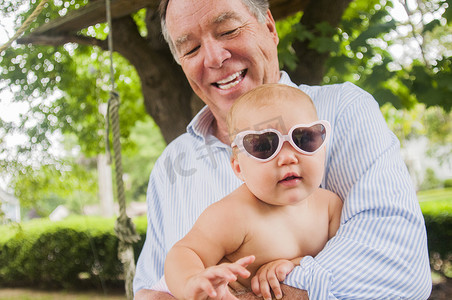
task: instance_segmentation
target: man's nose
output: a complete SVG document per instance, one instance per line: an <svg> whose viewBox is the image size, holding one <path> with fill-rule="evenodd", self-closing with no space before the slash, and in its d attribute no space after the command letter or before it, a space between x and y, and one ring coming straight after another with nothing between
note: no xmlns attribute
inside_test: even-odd
<svg viewBox="0 0 452 300"><path fill-rule="evenodd" d="M214 40L210 40L204 44L204 50L205 54L204 64L206 68L215 68L213 69L221 68L223 64L227 59L231 57L231 55L229 51L224 48L221 42Z"/></svg>
<svg viewBox="0 0 452 300"><path fill-rule="evenodd" d="M281 149L276 158L279 166L281 166L289 164L293 164L298 163L298 154L297 150L293 148L291 144L289 142L285 141Z"/></svg>

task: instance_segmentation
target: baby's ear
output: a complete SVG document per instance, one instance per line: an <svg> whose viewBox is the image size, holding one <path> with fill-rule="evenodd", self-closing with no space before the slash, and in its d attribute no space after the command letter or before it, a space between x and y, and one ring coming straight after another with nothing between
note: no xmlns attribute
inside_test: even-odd
<svg viewBox="0 0 452 300"><path fill-rule="evenodd" d="M231 165L234 172L237 177L243 181L244 181L244 179L242 175L241 170L238 159L237 154L238 153L233 153L232 157L231 158Z"/></svg>

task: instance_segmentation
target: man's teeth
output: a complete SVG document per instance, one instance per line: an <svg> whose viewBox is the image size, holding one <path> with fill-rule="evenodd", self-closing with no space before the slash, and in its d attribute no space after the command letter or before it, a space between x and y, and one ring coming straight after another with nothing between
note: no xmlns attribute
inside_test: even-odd
<svg viewBox="0 0 452 300"><path fill-rule="evenodd" d="M243 78L244 77L241 77L244 71L239 71L235 73L222 80L218 81L217 84L220 89L225 90L229 89L235 86L239 83L240 83Z"/></svg>

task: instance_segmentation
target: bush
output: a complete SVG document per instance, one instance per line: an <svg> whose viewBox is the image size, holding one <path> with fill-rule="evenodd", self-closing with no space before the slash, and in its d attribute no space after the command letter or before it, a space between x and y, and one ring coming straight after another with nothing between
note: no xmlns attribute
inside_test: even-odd
<svg viewBox="0 0 452 300"><path fill-rule="evenodd" d="M442 257L446 257L452 254L452 214L450 211L439 214L431 215L433 214L424 214L425 221L428 235L428 243L430 252L434 252L439 253Z"/></svg>
<svg viewBox="0 0 452 300"><path fill-rule="evenodd" d="M452 178L448 179L447 178L444 182L444 187L447 188L452 188Z"/></svg>
<svg viewBox="0 0 452 300"><path fill-rule="evenodd" d="M79 217L59 222L51 222L47 220L35 220L16 227L4 226L0 231L0 286L31 286L47 288L74 288L87 287L98 288L108 286L112 287L123 286L122 277L122 266L117 256L118 240L114 232L114 219L110 218ZM135 254L137 258L144 242L146 220L137 221L137 230L143 239L134 245Z"/></svg>
<svg viewBox="0 0 452 300"><path fill-rule="evenodd" d="M430 255L432 269L448 277L452 277L452 270L451 266L452 262L452 189L450 188L427 191L418 193L422 211L424 216L427 232L428 244Z"/></svg>
<svg viewBox="0 0 452 300"><path fill-rule="evenodd" d="M122 272L122 267L117 257L117 250L118 240L114 232L114 219L109 219L97 217L78 217L59 222L51 222L47 220L35 220L19 225L10 225L0 226L0 286L29 286L47 288L65 288L69 289L78 288L123 287ZM450 265L452 254L452 200L442 198L451 191L445 190L439 195L435 195L440 201L426 201L421 203L428 235L428 245L432 263L432 268L446 275L451 274L443 267ZM141 251L144 242L146 230L146 216L134 220L138 232L141 236L141 240L133 245L136 259Z"/></svg>

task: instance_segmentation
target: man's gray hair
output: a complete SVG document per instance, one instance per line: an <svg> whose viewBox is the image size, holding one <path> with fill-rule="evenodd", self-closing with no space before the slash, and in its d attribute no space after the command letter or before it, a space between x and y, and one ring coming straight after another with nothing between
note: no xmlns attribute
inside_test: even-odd
<svg viewBox="0 0 452 300"><path fill-rule="evenodd" d="M248 8L251 14L253 14L260 23L265 23L266 19L267 10L269 9L269 0L241 0L244 5ZM177 63L180 63L176 51L175 47L168 32L166 22L166 14L168 5L170 0L161 0L160 3L159 8L161 23L161 27L162 33L164 38L168 44L172 54Z"/></svg>

